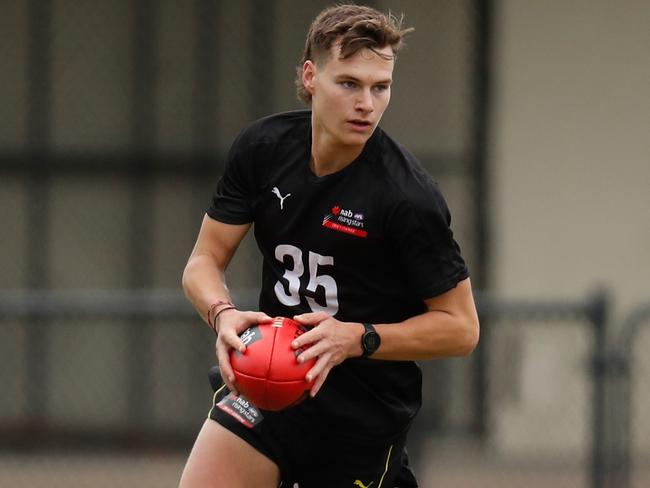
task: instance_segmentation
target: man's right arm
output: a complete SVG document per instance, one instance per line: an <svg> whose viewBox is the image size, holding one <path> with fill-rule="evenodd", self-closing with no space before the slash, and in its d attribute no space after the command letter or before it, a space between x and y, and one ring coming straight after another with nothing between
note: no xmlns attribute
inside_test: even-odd
<svg viewBox="0 0 650 488"><path fill-rule="evenodd" d="M227 224L213 219L205 215L193 250L183 272L182 283L185 295L204 320L208 322L207 314L210 306L217 301L230 301L230 296L225 281L224 273L237 248L249 229L251 224L235 225Z"/></svg>
<svg viewBox="0 0 650 488"><path fill-rule="evenodd" d="M229 359L229 351L232 347L242 351L245 347L238 335L253 324L271 319L266 314L259 312L245 312L234 309L224 309L217 321L213 316L209 318L208 313L212 304L232 301L225 281L225 271L234 253L249 229L251 224L233 225L217 221L206 215L203 220L196 243L183 273L182 284L186 296L204 320L219 333L216 343L216 350L219 364L223 378L230 390L235 391L234 378Z"/></svg>

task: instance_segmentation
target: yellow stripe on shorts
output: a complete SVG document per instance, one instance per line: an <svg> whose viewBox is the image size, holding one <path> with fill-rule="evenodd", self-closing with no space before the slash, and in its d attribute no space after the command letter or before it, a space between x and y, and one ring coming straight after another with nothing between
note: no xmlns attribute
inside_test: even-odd
<svg viewBox="0 0 650 488"><path fill-rule="evenodd" d="M212 409L215 405L216 397L226 386L225 382L218 390L216 390L213 396L213 400L212 405L209 410L207 416L209 420L210 417L210 413Z"/></svg>
<svg viewBox="0 0 650 488"><path fill-rule="evenodd" d="M381 488L385 476L388 470L389 462L393 447L393 445L391 445L388 452L387 459L386 457L385 469L380 479L378 486L378 488Z"/></svg>

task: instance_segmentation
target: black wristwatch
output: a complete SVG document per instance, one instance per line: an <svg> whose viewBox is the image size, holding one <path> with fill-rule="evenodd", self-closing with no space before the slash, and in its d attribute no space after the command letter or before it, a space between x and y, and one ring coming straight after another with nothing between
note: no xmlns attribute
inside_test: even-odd
<svg viewBox="0 0 650 488"><path fill-rule="evenodd" d="M375 328L372 324L368 323L363 323L365 330L361 338L361 345L363 352L361 358L367 358L373 354L379 347L381 343L381 339L380 335L376 332Z"/></svg>

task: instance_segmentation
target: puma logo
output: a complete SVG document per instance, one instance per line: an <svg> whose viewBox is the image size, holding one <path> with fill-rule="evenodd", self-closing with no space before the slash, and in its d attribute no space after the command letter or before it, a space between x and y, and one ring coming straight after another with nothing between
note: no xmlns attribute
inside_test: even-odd
<svg viewBox="0 0 650 488"><path fill-rule="evenodd" d="M280 207L282 211L283 209L284 200L290 196L291 196L291 193L286 194L283 198L278 187L273 187L272 192L273 193L277 196L280 201Z"/></svg>
<svg viewBox="0 0 650 488"><path fill-rule="evenodd" d="M355 486L359 486L361 488L370 488L370 487L374 482L375 481L371 481L368 485L364 485L360 480L355 480L354 483Z"/></svg>

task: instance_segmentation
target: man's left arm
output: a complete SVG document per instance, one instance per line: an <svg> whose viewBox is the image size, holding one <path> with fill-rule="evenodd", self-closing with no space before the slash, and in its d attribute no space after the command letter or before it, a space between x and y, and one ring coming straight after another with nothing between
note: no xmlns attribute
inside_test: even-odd
<svg viewBox="0 0 650 488"><path fill-rule="evenodd" d="M371 359L396 360L419 360L468 355L475 349L479 338L479 322L472 292L470 278L465 278L452 289L438 296L425 300L428 311L399 323L391 324L374 324L381 339L381 346L372 354ZM307 347L296 359L301 362L314 357L318 358L316 364L308 373L308 379L317 378L311 392L313 397L328 375L331 368L349 358L362 356L361 337L365 330L363 324L341 322L322 312L300 314L294 318L302 324L316 326L293 341L292 345L295 349Z"/></svg>
<svg viewBox="0 0 650 488"><path fill-rule="evenodd" d="M421 360L457 356L466 356L474 350L479 341L479 322L471 288L471 279L467 278L458 283L456 287L438 296L425 300L428 311L398 324L374 324L381 338L381 346L371 357L376 359L395 360Z"/></svg>

